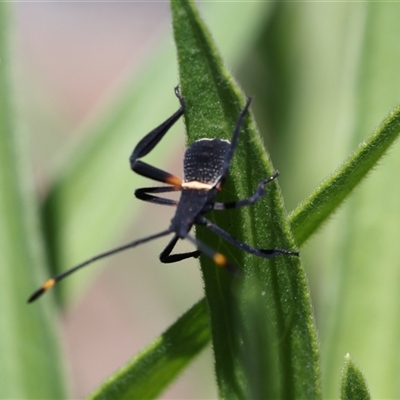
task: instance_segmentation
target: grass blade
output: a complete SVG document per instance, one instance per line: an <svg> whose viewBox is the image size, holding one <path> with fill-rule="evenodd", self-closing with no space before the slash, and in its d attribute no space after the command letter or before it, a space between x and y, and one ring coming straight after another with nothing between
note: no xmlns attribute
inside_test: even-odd
<svg viewBox="0 0 400 400"><path fill-rule="evenodd" d="M88 398L93 400L122 399L147 399L156 398L192 360L194 356L198 354L210 340L209 321L205 302L201 301L194 306L171 327L150 345L140 353L129 363L121 369L101 386Z"/></svg>
<svg viewBox="0 0 400 400"><path fill-rule="evenodd" d="M370 393L366 384L365 379L358 367L354 363L349 354L345 355L345 361L342 373L341 388L341 400L367 400L371 399Z"/></svg>
<svg viewBox="0 0 400 400"><path fill-rule="evenodd" d="M281 257L267 262L245 254L222 243L208 233L198 229L199 238L219 249L244 270L243 286L215 267L214 263L204 258L201 262L204 276L207 302L209 306L216 363L216 372L221 396L229 398L284 398L299 397L316 398L320 396L319 382L318 353L311 311L305 279L298 260L290 257ZM182 91L188 105L185 120L190 142L202 137L216 137L230 139L240 110L243 105L243 97L224 67L207 30L197 14L192 2L182 1L172 1L175 40L177 44ZM212 217L217 224L241 240L250 241L257 247L268 247L294 248L284 218L284 213L279 193L275 185L270 185L268 199L233 216L217 212ZM234 183L227 184L226 191L229 198L246 198L252 193L260 180L272 174L272 168L266 158L254 125L246 120L230 176ZM253 372L259 364L265 367L258 375ZM268 338L264 341L254 343L255 337ZM269 375L272 379L266 383Z"/></svg>
<svg viewBox="0 0 400 400"><path fill-rule="evenodd" d="M304 243L307 239L343 202L357 185L360 183L386 153L389 148L399 136L400 132L400 106L398 106L387 116L374 133L361 143L355 152L331 175L322 182L305 201L300 204L290 215L291 226L296 238L299 243Z"/></svg>

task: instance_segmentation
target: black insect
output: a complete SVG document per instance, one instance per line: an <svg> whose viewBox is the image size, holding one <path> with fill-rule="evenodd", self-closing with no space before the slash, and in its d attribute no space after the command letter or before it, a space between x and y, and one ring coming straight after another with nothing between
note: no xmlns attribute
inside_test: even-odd
<svg viewBox="0 0 400 400"><path fill-rule="evenodd" d="M213 259L218 266L225 267L232 275L238 275L241 271L229 262L223 254L215 251L190 235L190 231L193 225L205 226L231 244L251 254L265 258L272 258L280 254L298 256L300 253L281 249L263 249L255 248L238 240L206 218L205 214L212 210L224 210L252 205L264 195L266 184L277 178L278 172L260 182L256 190L252 196L243 200L223 203L213 201L217 194L222 188L229 171L230 166L237 144L242 123L251 102L251 98L247 99L246 104L240 113L230 142L222 139L201 139L194 142L186 151L184 158L184 179L183 179L138 160L150 152L160 141L171 127L185 112L185 101L176 87L175 93L180 103L180 108L168 119L149 133L137 144L130 158L131 169L140 175L171 185L167 186L139 188L135 191L135 195L138 199L156 204L178 207L168 229L158 233L129 243L98 255L50 279L28 299L28 303L34 301L58 282L79 269L97 260L138 245L169 234L173 234L172 239L161 253L159 257L162 263L174 263L192 257L197 258L202 253ZM176 254L171 253L179 239L186 239L193 243L198 249L191 252ZM155 196L154 194L164 193L180 191L181 195L179 201Z"/></svg>

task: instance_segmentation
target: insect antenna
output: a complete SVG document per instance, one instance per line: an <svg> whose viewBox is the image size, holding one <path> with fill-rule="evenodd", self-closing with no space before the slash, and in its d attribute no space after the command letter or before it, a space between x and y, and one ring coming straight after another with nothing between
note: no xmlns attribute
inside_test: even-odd
<svg viewBox="0 0 400 400"><path fill-rule="evenodd" d="M169 228L166 230L158 233L126 244L110 250L99 254L79 264L74 267L51 278L46 281L43 286L33 293L29 298L27 302L30 303L34 301L59 282L68 276L80 269L98 260L134 247L138 245L152 240L166 235L172 232Z"/></svg>

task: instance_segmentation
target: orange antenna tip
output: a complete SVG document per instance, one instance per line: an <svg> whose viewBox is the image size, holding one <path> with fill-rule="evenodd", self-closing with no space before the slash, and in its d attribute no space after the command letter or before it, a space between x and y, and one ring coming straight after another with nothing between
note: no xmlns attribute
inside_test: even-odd
<svg viewBox="0 0 400 400"><path fill-rule="evenodd" d="M28 303L30 303L34 301L38 298L44 293L55 285L56 281L54 278L52 278L47 281L46 281L44 285L30 296L28 300Z"/></svg>

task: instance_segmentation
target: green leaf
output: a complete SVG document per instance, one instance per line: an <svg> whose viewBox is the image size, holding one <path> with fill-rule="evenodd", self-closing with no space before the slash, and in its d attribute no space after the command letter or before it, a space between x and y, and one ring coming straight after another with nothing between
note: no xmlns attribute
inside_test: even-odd
<svg viewBox="0 0 400 400"><path fill-rule="evenodd" d="M210 340L209 321L205 302L201 301L184 315L170 328L126 365L104 383L88 398L93 400L102 399L148 399L157 397L173 380L192 359L194 355L198 354Z"/></svg>
<svg viewBox="0 0 400 400"><path fill-rule="evenodd" d="M352 155L331 175L318 185L311 195L294 210L290 215L291 226L299 243L305 242L308 238L341 204L361 181L373 168L386 153L389 148L399 136L400 132L400 106L397 106L383 121L375 132L359 145Z"/></svg>
<svg viewBox="0 0 400 400"><path fill-rule="evenodd" d="M262 260L223 243L207 231L198 229L198 238L224 254L243 269L244 275L241 280L234 280L225 271L219 270L211 260L201 256L201 264L205 282L206 298L210 313L217 378L221 397L232 398L289 398L293 397L320 398L318 355L316 338L306 282L298 259L294 257L280 257L270 260ZM185 121L190 143L202 137L230 139L239 113L244 103L244 98L223 65L208 32L191 2L183 1L172 1L174 33L178 51L181 88L187 102ZM261 248L274 247L293 249L294 245L285 221L282 202L276 183L271 183L265 199L253 206L242 210L213 214L213 221L239 239ZM272 168L266 157L253 121L245 120L240 141L231 170L230 178L226 186L224 200L249 197L262 179L272 174Z"/></svg>
<svg viewBox="0 0 400 400"><path fill-rule="evenodd" d="M341 400L367 400L371 398L364 376L351 358L348 353L345 357L344 367L342 371L341 388Z"/></svg>
<svg viewBox="0 0 400 400"><path fill-rule="evenodd" d="M0 189L0 246L1 252L0 275L0 311L2 328L0 332L0 399L12 398L31 399L60 398L65 397L57 340L52 321L57 317L53 309L43 303L35 308L29 307L24 301L31 289L38 284L40 265L45 263L38 219L37 199L34 191L26 139L18 123L17 113L14 102L14 86L12 77L13 61L10 55L10 19L9 4L2 2L0 6Z"/></svg>

